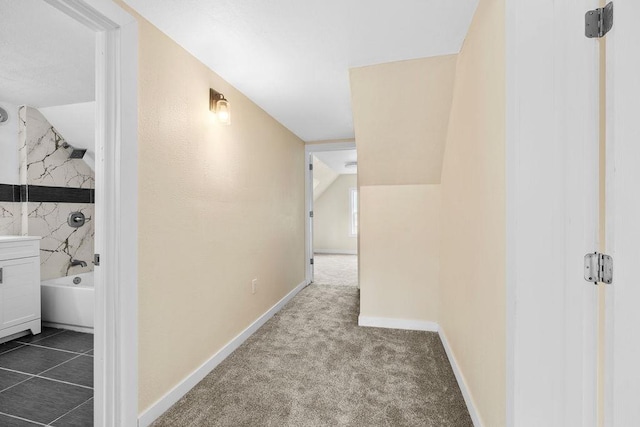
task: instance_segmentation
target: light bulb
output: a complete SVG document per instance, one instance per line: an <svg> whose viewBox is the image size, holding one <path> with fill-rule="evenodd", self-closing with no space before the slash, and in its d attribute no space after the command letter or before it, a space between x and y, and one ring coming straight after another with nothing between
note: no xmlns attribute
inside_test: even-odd
<svg viewBox="0 0 640 427"><path fill-rule="evenodd" d="M226 124L230 124L230 106L227 100L223 99L216 102L216 114L220 123Z"/></svg>

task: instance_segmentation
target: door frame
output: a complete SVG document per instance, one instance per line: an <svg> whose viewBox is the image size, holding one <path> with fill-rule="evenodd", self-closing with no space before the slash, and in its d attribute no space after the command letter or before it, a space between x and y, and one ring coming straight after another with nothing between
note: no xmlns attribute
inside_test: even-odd
<svg viewBox="0 0 640 427"><path fill-rule="evenodd" d="M305 144L305 230L305 278L307 285L313 281L313 267L310 261L313 256L313 221L309 213L313 211L314 202L313 201L313 175L309 167L313 153L320 152L350 150L357 149L355 140L347 140L343 141L339 141L323 143L309 143Z"/></svg>
<svg viewBox="0 0 640 427"><path fill-rule="evenodd" d="M614 25L606 37L606 90L607 94L606 115L606 252L612 256L614 261L613 284L605 286L605 321L604 426L609 427L624 427L637 424L640 414L637 397L640 392L640 368L637 363L640 356L640 335L637 331L640 315L637 308L640 297L636 268L640 254L640 226L638 219L640 208L637 186L640 181L640 174L637 165L640 160L640 124L637 117L640 112L640 85L637 78L637 71L640 67L637 51L640 36L637 32L634 18L640 11L640 5L637 1L615 0Z"/></svg>
<svg viewBox="0 0 640 427"><path fill-rule="evenodd" d="M120 426L125 427L136 426L138 417L137 296L138 175L137 164L138 149L137 134L138 26L136 19L110 0L44 0L49 4L96 32L96 219L95 252L100 255L100 265L95 267L94 388L94 426L99 427Z"/></svg>

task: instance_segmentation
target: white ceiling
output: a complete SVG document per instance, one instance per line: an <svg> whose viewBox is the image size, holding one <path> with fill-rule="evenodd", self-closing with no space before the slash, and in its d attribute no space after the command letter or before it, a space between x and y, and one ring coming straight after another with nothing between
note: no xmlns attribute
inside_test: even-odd
<svg viewBox="0 0 640 427"><path fill-rule="evenodd" d="M347 167L344 165L348 162L357 162L357 153L355 149L351 150L345 150L321 152L314 153L314 156L338 174L357 174L357 167Z"/></svg>
<svg viewBox="0 0 640 427"><path fill-rule="evenodd" d="M95 34L81 24L41 0L0 0L0 100L18 105L29 105L35 107L42 107L90 101L94 99L95 63Z"/></svg>
<svg viewBox="0 0 640 427"><path fill-rule="evenodd" d="M349 91L349 68L395 61L458 53L469 26L478 0L269 0L124 0L128 4L305 141L353 138L354 134Z"/></svg>

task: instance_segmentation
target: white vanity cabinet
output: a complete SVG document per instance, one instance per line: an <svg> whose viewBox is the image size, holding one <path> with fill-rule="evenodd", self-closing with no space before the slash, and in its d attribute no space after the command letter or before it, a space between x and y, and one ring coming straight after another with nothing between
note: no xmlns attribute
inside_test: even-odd
<svg viewBox="0 0 640 427"><path fill-rule="evenodd" d="M41 332L40 267L40 256L39 251L40 237L26 236L0 236L0 343L4 337L29 330L35 335Z"/></svg>

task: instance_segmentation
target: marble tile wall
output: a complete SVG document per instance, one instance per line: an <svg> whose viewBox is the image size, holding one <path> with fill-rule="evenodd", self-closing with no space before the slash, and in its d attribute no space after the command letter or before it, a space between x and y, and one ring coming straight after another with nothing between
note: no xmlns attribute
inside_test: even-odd
<svg viewBox="0 0 640 427"><path fill-rule="evenodd" d="M77 203L42 201L33 200L29 195L29 186L58 187L49 193L59 192L61 188L75 188L94 189L94 173L82 159L69 159L69 150L63 147L65 141L47 121L38 110L30 107L21 107L19 111L19 124L20 174L21 184L26 186L27 203L22 203L22 216L27 216L27 221L22 221L22 234L42 236L41 247L41 279L46 280L86 272L93 270L94 238L94 205L90 203ZM86 216L86 224L79 228L74 228L68 225L67 220L70 212L81 211ZM87 267L69 266L72 259L81 260L87 262Z"/></svg>
<svg viewBox="0 0 640 427"><path fill-rule="evenodd" d="M0 235L21 235L21 203L7 202L0 202Z"/></svg>
<svg viewBox="0 0 640 427"><path fill-rule="evenodd" d="M27 150L24 156L26 163L26 169L21 175L21 179L27 179L22 184L59 187L84 188L95 188L94 173L82 159L69 159L70 151L63 147L64 140L38 110L30 107L21 107L19 113L19 138L21 138L21 151ZM24 132L20 132L21 128L24 128Z"/></svg>
<svg viewBox="0 0 640 427"><path fill-rule="evenodd" d="M43 236L40 246L41 256L41 274L42 280L46 280L86 272L93 270L94 238L94 229L93 225L94 209L93 205L87 204L39 202L40 203L28 202L28 212L29 234ZM67 223L68 214L80 210L85 216L87 221L84 226L77 228L70 227ZM86 267L75 266L71 268L70 263L72 259L81 260L87 263Z"/></svg>

